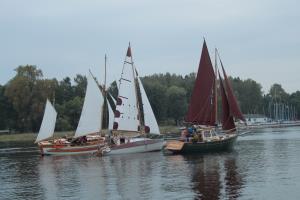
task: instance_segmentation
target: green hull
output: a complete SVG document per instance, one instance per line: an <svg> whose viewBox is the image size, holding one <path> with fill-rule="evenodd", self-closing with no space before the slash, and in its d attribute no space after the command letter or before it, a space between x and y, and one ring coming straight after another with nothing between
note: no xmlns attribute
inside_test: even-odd
<svg viewBox="0 0 300 200"><path fill-rule="evenodd" d="M173 149L173 153L185 154L194 153L206 153L224 151L230 150L232 149L235 142L236 142L237 136L238 135L236 135L229 138L227 138L223 140L217 141L205 142L191 143L185 142L183 147L182 149L177 151Z"/></svg>

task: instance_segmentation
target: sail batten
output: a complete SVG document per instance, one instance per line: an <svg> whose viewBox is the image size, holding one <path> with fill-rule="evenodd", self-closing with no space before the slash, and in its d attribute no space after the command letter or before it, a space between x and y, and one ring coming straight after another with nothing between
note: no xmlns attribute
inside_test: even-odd
<svg viewBox="0 0 300 200"><path fill-rule="evenodd" d="M47 100L45 110L41 126L37 137L35 143L40 142L44 140L48 139L52 137L54 133L55 125L56 121L57 113L55 109L48 99Z"/></svg>
<svg viewBox="0 0 300 200"><path fill-rule="evenodd" d="M91 74L89 74L88 79L87 88L84 102L78 126L75 133L75 137L78 137L86 135L93 133L99 133L102 127L102 112L104 101L104 99L101 91Z"/></svg>
<svg viewBox="0 0 300 200"><path fill-rule="evenodd" d="M184 121L198 124L209 125L215 125L216 121L215 118L215 107L214 94L215 75L209 54L205 41L204 40L198 71L197 76L191 98L187 114Z"/></svg>

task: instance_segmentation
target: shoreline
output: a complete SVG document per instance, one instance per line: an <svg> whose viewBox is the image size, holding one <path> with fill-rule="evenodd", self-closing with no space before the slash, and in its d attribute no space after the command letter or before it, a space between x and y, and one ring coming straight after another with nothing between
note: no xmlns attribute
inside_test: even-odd
<svg viewBox="0 0 300 200"><path fill-rule="evenodd" d="M0 143L17 142L30 142L34 143L38 133L11 133L7 134L1 134L0 137ZM179 131L179 127L175 126L160 126L159 129L160 127L161 134L165 134L169 132L177 132ZM60 132L55 132L54 135L55 139L57 137L61 137L66 135L69 136L73 136L75 131L64 131Z"/></svg>

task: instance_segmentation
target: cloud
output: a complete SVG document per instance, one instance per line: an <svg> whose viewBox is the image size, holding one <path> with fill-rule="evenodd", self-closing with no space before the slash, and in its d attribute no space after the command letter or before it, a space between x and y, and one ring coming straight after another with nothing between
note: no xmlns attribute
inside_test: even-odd
<svg viewBox="0 0 300 200"><path fill-rule="evenodd" d="M4 84L15 73L11 71L19 65L28 64L35 64L43 70L46 77L55 77L61 79L66 76L74 76L78 73L87 74L89 68L93 68L99 79L103 73L104 53L108 54L109 78L113 80L119 77L128 42L132 43L134 59L141 75L169 72L183 75L197 70L203 37L205 37L211 52L217 46L228 71L231 75L254 79L262 83L266 92L271 82L285 83L287 92L297 90L296 77L298 72L295 68L299 63L300 38L300 28L298 24L299 14L298 9L300 3L294 0L280 1L262 0L245 1L231 0L222 0L202 1L196 0L178 1L174 0L156 1L120 0L102 1L95 0L83 1L75 0L71 1L63 0L42 1L32 0L25 1L12 0L0 2L0 22L1 26L0 39L0 83ZM261 73L271 72L276 79L266 78ZM281 74L294 72L282 78ZM288 84L289 80L295 80L293 84Z"/></svg>

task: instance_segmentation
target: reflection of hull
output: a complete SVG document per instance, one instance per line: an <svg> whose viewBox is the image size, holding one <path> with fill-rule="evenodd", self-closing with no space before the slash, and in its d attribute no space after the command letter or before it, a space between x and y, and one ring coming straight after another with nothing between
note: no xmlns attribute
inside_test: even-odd
<svg viewBox="0 0 300 200"><path fill-rule="evenodd" d="M160 151L162 148L164 141L161 139L157 139L141 138L137 138L132 141L124 144L110 146L111 150L107 155L122 154L139 153L156 151Z"/></svg>
<svg viewBox="0 0 300 200"><path fill-rule="evenodd" d="M237 134L233 134L231 135L230 135L225 138L219 140L202 142L194 142L196 143L191 142L173 141L168 142L166 145L165 149L170 151L174 153L181 153L185 154L190 153L205 153L223 151L230 150L233 146L237 138Z"/></svg>
<svg viewBox="0 0 300 200"><path fill-rule="evenodd" d="M99 144L94 144L78 145L74 146L66 145L48 145L42 146L44 145L39 145L40 150L42 155L69 155L82 154L86 154L98 152L99 146L103 145L103 143L97 143Z"/></svg>

